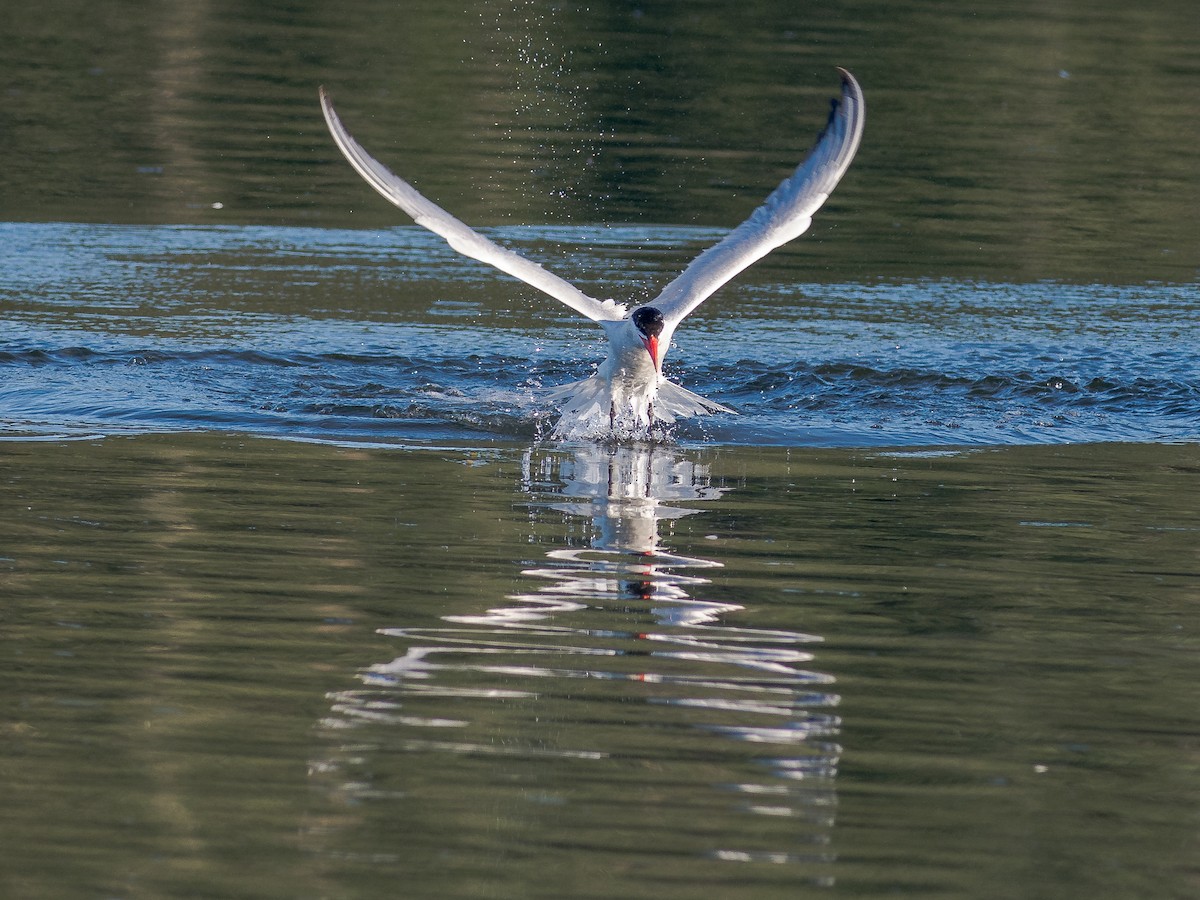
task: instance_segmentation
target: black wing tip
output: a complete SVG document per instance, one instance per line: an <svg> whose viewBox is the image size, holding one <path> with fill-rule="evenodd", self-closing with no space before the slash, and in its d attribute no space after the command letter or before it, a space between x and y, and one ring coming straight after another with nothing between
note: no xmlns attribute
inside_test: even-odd
<svg viewBox="0 0 1200 900"><path fill-rule="evenodd" d="M840 111L847 100L852 100L860 106L862 102L862 92L861 87L856 79L849 70L840 66L834 67L839 74L841 81L841 96L830 98L830 108L828 118L818 137L818 143L834 125Z"/></svg>
<svg viewBox="0 0 1200 900"><path fill-rule="evenodd" d="M862 90L857 80L849 70L839 66L836 69L840 76L841 82L841 98L833 98L834 109L843 102L851 98L860 103L862 99Z"/></svg>
<svg viewBox="0 0 1200 900"><path fill-rule="evenodd" d="M848 69L839 66L835 69L839 73L841 85L841 90L843 97L853 97L861 101L863 94L861 86L855 77Z"/></svg>
<svg viewBox="0 0 1200 900"><path fill-rule="evenodd" d="M337 141L339 131L345 134L345 128L341 121L340 117L335 109L329 92L324 85L319 85L318 90L320 105L326 124ZM353 141L347 133L345 137Z"/></svg>

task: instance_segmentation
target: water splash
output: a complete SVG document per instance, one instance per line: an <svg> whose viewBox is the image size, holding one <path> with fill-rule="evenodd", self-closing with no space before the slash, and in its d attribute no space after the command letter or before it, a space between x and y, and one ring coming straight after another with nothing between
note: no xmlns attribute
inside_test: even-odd
<svg viewBox="0 0 1200 900"><path fill-rule="evenodd" d="M0 237L12 251L0 295L3 432L17 436L209 430L322 440L396 444L525 440L551 433L560 408L547 400L554 387L588 376L605 352L602 335L593 327L459 259L415 227L376 232L267 228L131 228L62 224L0 224ZM670 436L681 442L858 446L991 445L1070 442L1200 440L1200 319L1195 316L1194 290L1177 284L1138 286L924 282L893 284L799 284L785 281L736 287L716 297L675 335L670 378L739 412L677 422ZM572 246L571 270L607 273L613 258L634 260L622 275L640 286L676 266L680 249L711 243L710 230L669 228L521 228L503 232L526 250L561 241ZM559 438L595 437L608 425L596 416L577 431L560 431ZM664 439L630 430L620 440Z"/></svg>

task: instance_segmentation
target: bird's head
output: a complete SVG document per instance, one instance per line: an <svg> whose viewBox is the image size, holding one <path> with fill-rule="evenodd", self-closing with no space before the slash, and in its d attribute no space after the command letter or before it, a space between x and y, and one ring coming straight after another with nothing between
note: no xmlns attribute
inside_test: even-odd
<svg viewBox="0 0 1200 900"><path fill-rule="evenodd" d="M656 371L661 371L662 358L666 349L666 342L660 348L660 339L663 335L665 322L662 313L654 307L645 306L637 309L632 313L631 320L643 345L649 354L653 365Z"/></svg>

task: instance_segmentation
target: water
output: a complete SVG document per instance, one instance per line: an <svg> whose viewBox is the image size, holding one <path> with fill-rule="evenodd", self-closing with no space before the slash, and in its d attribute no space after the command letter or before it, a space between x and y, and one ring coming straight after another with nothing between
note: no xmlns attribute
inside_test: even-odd
<svg viewBox="0 0 1200 900"><path fill-rule="evenodd" d="M732 14L715 6L376 3L314 4L63 5L8 9L0 78L0 684L0 893L7 897L1188 897L1196 895L1197 569L1200 380L1194 167L1200 24L1190 3L1123 4L760 2ZM552 442L548 388L586 376L604 352L600 330L531 290L452 253L369 191L332 148L315 101L322 82L361 141L449 209L597 296L644 299L749 212L794 165L822 122L840 63L864 83L869 118L862 153L809 234L724 287L677 331L667 369L680 383L739 412L685 423L657 446Z"/></svg>
<svg viewBox="0 0 1200 900"><path fill-rule="evenodd" d="M395 451L207 435L153 435L95 441L6 443L3 484L4 692L4 883L7 896L394 896L567 896L687 897L715 889L758 898L827 890L854 896L1187 896L1194 814L1196 504L1194 447L1128 444L951 451L502 447L487 452Z"/></svg>
<svg viewBox="0 0 1200 900"><path fill-rule="evenodd" d="M141 227L14 223L0 227L12 262L0 298L8 320L0 351L8 430L39 436L208 428L275 436L406 444L527 438L547 431L556 411L542 399L550 387L588 376L606 352L600 329L479 264L459 259L438 240L413 227L378 232L288 228ZM727 290L681 327L667 367L675 379L740 413L691 423L679 430L679 439L744 445L986 445L1045 442L1186 441L1200 437L1200 320L1195 289L1187 285L1005 284L956 280L850 283L773 280L768 266L748 283ZM701 228L564 228L504 229L500 237L593 278L622 258L636 261L613 288L618 298L639 297L717 235Z"/></svg>

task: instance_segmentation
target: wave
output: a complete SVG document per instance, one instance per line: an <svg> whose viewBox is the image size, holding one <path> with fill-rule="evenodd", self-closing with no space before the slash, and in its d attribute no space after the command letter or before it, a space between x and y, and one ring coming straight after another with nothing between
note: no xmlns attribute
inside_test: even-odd
<svg viewBox="0 0 1200 900"><path fill-rule="evenodd" d="M372 352L275 352L229 347L171 349L158 346L129 346L117 349L76 346L16 348L0 349L6 384L0 391L10 423L60 422L64 427L176 429L229 429L276 435L293 429L349 439L389 432L399 438L492 436L523 439L547 432L557 414L545 397L553 387L589 373L591 365L546 355L536 360L503 352L421 356ZM1193 440L1200 436L1200 384L1188 370L1154 375L1128 367L1108 366L1103 374L1064 367L1028 368L1016 353L1011 359L985 361L969 372L905 366L890 368L849 361L775 364L749 359L723 364L691 366L672 374L682 383L735 409L740 414L684 423L673 432L682 439L703 438L732 443L806 443L823 428L838 433L834 442L916 444L1139 440Z"/></svg>

